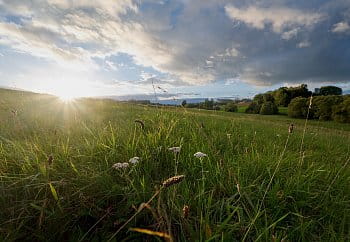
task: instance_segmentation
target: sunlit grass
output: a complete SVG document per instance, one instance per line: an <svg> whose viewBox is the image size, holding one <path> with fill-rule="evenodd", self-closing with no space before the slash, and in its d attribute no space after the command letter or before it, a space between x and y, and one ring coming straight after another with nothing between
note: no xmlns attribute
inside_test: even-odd
<svg viewBox="0 0 350 242"><path fill-rule="evenodd" d="M285 116L265 116L174 108L151 107L123 104L105 100L78 99L68 105L55 97L14 92L0 90L0 241L22 240L51 241L108 240L122 227L113 240L139 240L147 235L135 231L161 232L165 235L174 237L176 241L232 240L293 241L347 241L350 235L350 170L349 166L350 148L350 126L329 122L309 121L303 145L300 149L304 120L291 120ZM182 182L163 190L146 206L147 202L168 178L177 175L186 175ZM134 157L139 157L139 161L122 169L112 168L115 163L128 163ZM295 125L293 133L288 135L288 126L292 121ZM208 156L198 159L193 155L200 151ZM182 147L175 154L172 147ZM143 203L144 209L138 211ZM182 212L186 206L186 215Z"/></svg>

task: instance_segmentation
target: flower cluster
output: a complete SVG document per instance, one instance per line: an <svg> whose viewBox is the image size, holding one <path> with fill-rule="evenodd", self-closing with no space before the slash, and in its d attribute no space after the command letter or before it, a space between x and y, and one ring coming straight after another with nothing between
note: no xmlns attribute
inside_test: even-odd
<svg viewBox="0 0 350 242"><path fill-rule="evenodd" d="M130 163L134 165L138 163L140 159L139 157L134 157L130 159L129 162Z"/></svg>
<svg viewBox="0 0 350 242"><path fill-rule="evenodd" d="M115 163L112 167L112 168L117 169L124 169L129 167L129 163L123 162L125 163Z"/></svg>
<svg viewBox="0 0 350 242"><path fill-rule="evenodd" d="M134 157L130 159L129 162L117 163L114 164L113 163L112 168L119 170L120 169L125 169L129 167L131 165L129 164L135 165L139 162L140 158L138 157Z"/></svg>
<svg viewBox="0 0 350 242"><path fill-rule="evenodd" d="M197 158L200 158L207 157L207 154L201 152L197 152L193 155Z"/></svg>

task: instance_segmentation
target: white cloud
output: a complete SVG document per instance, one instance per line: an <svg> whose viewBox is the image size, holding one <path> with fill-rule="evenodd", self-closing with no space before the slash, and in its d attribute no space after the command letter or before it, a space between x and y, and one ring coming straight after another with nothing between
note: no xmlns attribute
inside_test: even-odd
<svg viewBox="0 0 350 242"><path fill-rule="evenodd" d="M106 64L110 69L115 71L119 69L118 68L117 65L113 62L108 60L105 61Z"/></svg>
<svg viewBox="0 0 350 242"><path fill-rule="evenodd" d="M297 44L298 49L299 48L304 48L312 46L310 45L312 44L308 41L307 40L303 41Z"/></svg>
<svg viewBox="0 0 350 242"><path fill-rule="evenodd" d="M282 39L287 40L289 40L297 36L299 30L300 30L299 26L298 28L293 28L293 29L282 33Z"/></svg>
<svg viewBox="0 0 350 242"><path fill-rule="evenodd" d="M248 7L243 9L237 8L231 5L225 6L225 9L227 14L232 20L237 21L241 21L252 27L259 29L264 29L267 24L271 24L273 31L277 33L281 33L285 27L290 26L296 25L309 27L317 23L322 20L322 15L318 13L314 13L283 7L279 7L261 8L253 6Z"/></svg>
<svg viewBox="0 0 350 242"><path fill-rule="evenodd" d="M333 27L332 32L337 33L342 33L350 31L350 25L346 22L340 22L338 23L333 25Z"/></svg>

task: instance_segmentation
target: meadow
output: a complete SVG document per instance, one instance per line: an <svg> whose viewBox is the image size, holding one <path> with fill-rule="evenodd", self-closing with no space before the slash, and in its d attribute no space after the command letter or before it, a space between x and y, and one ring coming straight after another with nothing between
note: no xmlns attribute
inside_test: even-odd
<svg viewBox="0 0 350 242"><path fill-rule="evenodd" d="M0 241L157 241L165 239L171 241L350 241L350 125L312 120L291 119L284 115L269 116L190 109L179 107L154 107L115 102L110 100L81 99L70 102L64 102L55 97L15 91L0 90ZM118 168L113 164L127 162L128 167ZM180 179L163 182L177 175L185 175ZM135 165L128 162L133 157L140 157ZM194 157L195 152L202 152L208 156ZM170 151L170 147L182 147L179 152ZM291 122L294 126L293 132L287 132Z"/></svg>

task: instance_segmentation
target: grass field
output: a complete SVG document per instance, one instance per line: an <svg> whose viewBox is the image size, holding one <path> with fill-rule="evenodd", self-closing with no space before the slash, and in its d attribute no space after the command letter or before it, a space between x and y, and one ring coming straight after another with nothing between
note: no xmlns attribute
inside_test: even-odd
<svg viewBox="0 0 350 242"><path fill-rule="evenodd" d="M154 235L146 235L130 228L138 228L160 231L177 241L350 241L350 125L316 121L293 120L285 116L268 116L177 108L153 107L125 104L111 101L86 99L65 103L52 96L31 94L0 89L0 241L105 241L160 240ZM118 162L126 162L134 156L140 157L140 162L127 168L115 169L111 166ZM186 175L182 181L169 187L162 186L163 181L176 175ZM173 153L167 148L181 145L181 153ZM205 153L208 157L196 158L193 154L199 151ZM295 126L293 133L288 133L288 126L292 121ZM141 205L149 200L155 194L154 198L146 205ZM143 120L144 130L140 122L134 120Z"/></svg>

